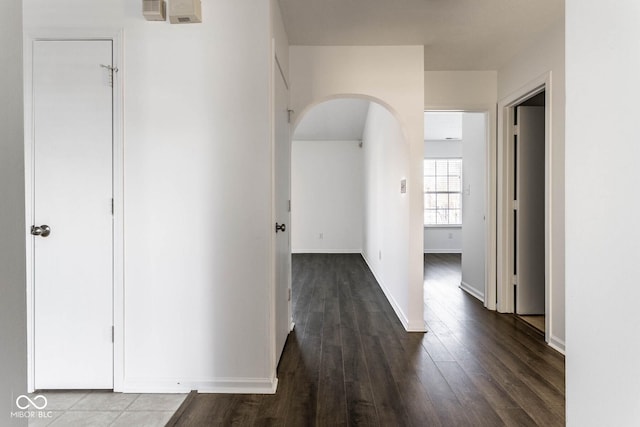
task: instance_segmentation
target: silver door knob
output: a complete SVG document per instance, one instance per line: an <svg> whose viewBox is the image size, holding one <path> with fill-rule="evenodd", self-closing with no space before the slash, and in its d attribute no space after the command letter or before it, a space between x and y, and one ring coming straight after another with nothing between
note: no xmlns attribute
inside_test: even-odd
<svg viewBox="0 0 640 427"><path fill-rule="evenodd" d="M37 236L46 237L50 235L51 231L50 227L48 225L44 225L38 226L33 225L31 228L31 234L35 236Z"/></svg>

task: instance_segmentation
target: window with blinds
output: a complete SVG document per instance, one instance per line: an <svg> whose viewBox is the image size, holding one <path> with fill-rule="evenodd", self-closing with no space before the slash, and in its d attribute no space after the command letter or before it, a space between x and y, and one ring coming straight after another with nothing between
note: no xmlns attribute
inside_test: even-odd
<svg viewBox="0 0 640 427"><path fill-rule="evenodd" d="M424 160L424 223L427 226L440 225L462 225L462 159L458 158L428 158Z"/></svg>

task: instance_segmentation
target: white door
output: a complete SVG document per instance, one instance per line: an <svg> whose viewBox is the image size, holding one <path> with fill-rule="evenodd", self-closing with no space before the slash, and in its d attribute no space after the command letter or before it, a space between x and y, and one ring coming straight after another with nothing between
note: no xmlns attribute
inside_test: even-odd
<svg viewBox="0 0 640 427"><path fill-rule="evenodd" d="M516 313L524 315L545 314L545 107L517 107L517 120L518 126L516 168L516 196L518 205L516 212Z"/></svg>
<svg viewBox="0 0 640 427"><path fill-rule="evenodd" d="M109 69L102 66L112 66L112 41L77 41L36 41L33 48L34 156L34 210L33 223L37 228L32 231L34 242L34 383L36 389L113 389L112 298L113 287L112 161L112 90ZM46 234L44 224L50 228L50 235Z"/></svg>
<svg viewBox="0 0 640 427"><path fill-rule="evenodd" d="M291 319L289 298L290 292L291 259L290 244L290 163L291 159L289 125L288 120L288 91L281 73L276 65L275 70L275 109L274 174L274 184L275 188L274 199L276 226L275 270L276 288L275 298L276 320L276 359L280 357L290 330Z"/></svg>

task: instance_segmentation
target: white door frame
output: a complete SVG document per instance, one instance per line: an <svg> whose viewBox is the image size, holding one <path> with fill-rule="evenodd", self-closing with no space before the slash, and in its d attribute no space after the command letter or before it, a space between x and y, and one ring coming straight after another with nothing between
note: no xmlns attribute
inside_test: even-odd
<svg viewBox="0 0 640 427"><path fill-rule="evenodd" d="M123 163L123 86L122 82L123 72L123 31L118 30L96 30L29 32L25 34L24 45L24 92L25 96L24 107L25 133L25 172L26 266L27 334L27 386L29 393L35 390L34 365L34 318L35 314L34 303L34 250L33 239L27 228L34 223L34 169L33 64L33 45L35 41L50 40L64 41L81 40L110 40L113 44L113 63L120 71L114 73L113 84L113 189L114 205L113 228L113 317L114 321L113 366L113 383L114 391L119 391L123 388L124 374L124 230L123 216L124 212Z"/></svg>
<svg viewBox="0 0 640 427"><path fill-rule="evenodd" d="M282 314L277 312L276 298L278 289L277 274L277 237L272 227L277 222L276 191L275 172L276 150L276 108L275 104L276 96L276 79L282 78L286 88L289 93L290 84L283 71L277 55L275 39L272 38L271 47L270 88L270 110L271 132L270 138L271 160L271 220L269 225L271 236L271 270L270 274L271 280L269 305L270 309L269 331L270 337L269 361L270 375L273 385L273 392L275 393L278 381L277 374L277 368L279 361L277 351L277 317ZM292 304L291 262L287 276L287 286L289 290L289 298L287 306L287 318L290 325L289 332L293 331L294 327L292 315ZM291 232L290 225L288 222L287 236L290 240ZM289 197L291 194L291 179L289 179ZM289 135L289 145L291 150L291 135ZM291 257L291 246L289 241L289 254ZM291 217L289 212L289 222Z"/></svg>
<svg viewBox="0 0 640 427"><path fill-rule="evenodd" d="M485 281L484 306L490 310L496 310L496 256L497 252L496 213L496 176L497 165L495 125L496 121L496 113L495 104L489 105L472 105L456 104L447 106L439 105L433 105L425 106L424 111L455 111L473 113L484 113L486 116L486 152L485 156L486 166L486 197L485 204L486 208L485 235Z"/></svg>
<svg viewBox="0 0 640 427"><path fill-rule="evenodd" d="M553 285L552 280L552 220L551 216L552 204L552 121L552 75L550 71L528 83L513 93L499 101L498 109L498 204L497 229L498 233L497 246L497 283L498 287L497 302L497 308L499 312L508 313L514 313L514 295L512 271L513 259L513 196L514 192L512 163L513 151L510 143L513 138L513 120L515 107L527 99L545 90L545 341L549 343L549 338L552 313L551 289Z"/></svg>

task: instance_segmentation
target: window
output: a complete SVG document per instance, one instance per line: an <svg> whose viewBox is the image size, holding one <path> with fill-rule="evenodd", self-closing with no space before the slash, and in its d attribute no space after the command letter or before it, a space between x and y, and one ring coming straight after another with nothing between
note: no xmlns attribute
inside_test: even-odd
<svg viewBox="0 0 640 427"><path fill-rule="evenodd" d="M462 225L462 159L458 158L448 158L436 159L430 158L424 160L424 223L426 226L437 225Z"/></svg>

